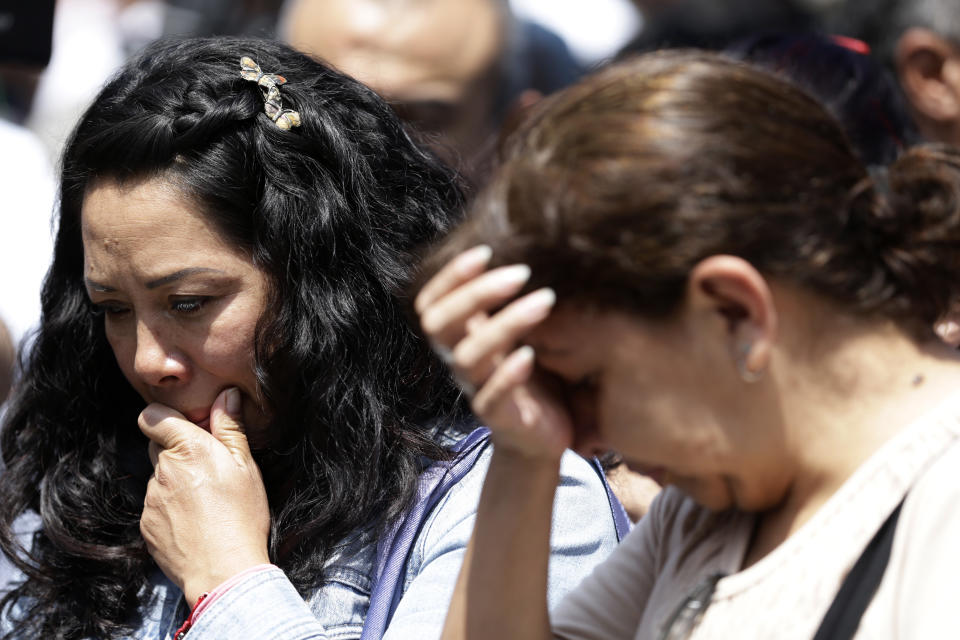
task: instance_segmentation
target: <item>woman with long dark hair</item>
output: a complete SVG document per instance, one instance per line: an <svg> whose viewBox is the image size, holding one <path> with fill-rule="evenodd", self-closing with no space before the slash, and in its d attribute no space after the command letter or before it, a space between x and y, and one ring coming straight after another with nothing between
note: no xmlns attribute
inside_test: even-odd
<svg viewBox="0 0 960 640"><path fill-rule="evenodd" d="M22 573L3 599L3 638L103 638L360 636L369 605L383 533L409 508L424 467L453 455L447 449L473 427L446 369L408 323L405 295L418 249L447 231L463 204L455 175L413 144L388 106L368 88L280 44L257 40L203 39L154 44L109 82L80 121L64 153L56 254L44 286L42 324L2 430L3 474L0 484L0 545ZM391 638L437 634L466 543L489 450L430 512L401 568L398 604L385 625ZM615 543L609 506L598 477L585 461L571 454L564 475L566 499L557 512L564 522L589 518L594 524L558 527L554 586L558 597Z"/></svg>
<svg viewBox="0 0 960 640"><path fill-rule="evenodd" d="M773 74L722 57L698 52L661 52L610 67L541 104L505 146L506 160L462 227L450 235L416 301L426 334L451 350L458 378L476 388L471 405L492 430L495 447L468 553L443 637L645 639L950 637L956 634L960 481L960 355L937 338L932 327L960 295L960 152L947 146L915 146L884 168L868 169L838 122L809 94ZM552 503L560 454L572 445L585 453L613 449L631 466L666 485L648 513L611 556L548 614L545 597ZM497 277L525 265L530 278L508 290L494 286ZM497 542L506 535L514 542L506 551Z"/></svg>

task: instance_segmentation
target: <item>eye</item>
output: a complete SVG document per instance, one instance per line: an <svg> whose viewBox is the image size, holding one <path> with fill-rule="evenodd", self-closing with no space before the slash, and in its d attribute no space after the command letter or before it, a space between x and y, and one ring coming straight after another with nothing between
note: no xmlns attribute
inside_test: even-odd
<svg viewBox="0 0 960 640"><path fill-rule="evenodd" d="M104 302L100 303L96 303L93 305L97 313L102 314L109 318L116 319L121 318L130 313L130 308L119 303L113 302Z"/></svg>
<svg viewBox="0 0 960 640"><path fill-rule="evenodd" d="M184 315L191 315L199 313L210 299L207 297L189 297L187 298L176 298L171 301L171 309L176 313Z"/></svg>
<svg viewBox="0 0 960 640"><path fill-rule="evenodd" d="M592 373L583 376L576 380L569 383L570 390L574 392L587 392L594 391L598 386L600 377L599 373Z"/></svg>

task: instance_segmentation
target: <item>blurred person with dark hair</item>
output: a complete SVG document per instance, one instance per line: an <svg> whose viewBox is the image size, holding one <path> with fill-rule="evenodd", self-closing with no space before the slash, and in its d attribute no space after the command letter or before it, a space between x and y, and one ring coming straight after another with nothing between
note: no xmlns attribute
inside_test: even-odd
<svg viewBox="0 0 960 640"><path fill-rule="evenodd" d="M865 41L879 60L893 72L919 132L927 140L960 145L960 5L954 0L847 0L838 11L834 24L837 30ZM954 304L948 314L938 323L937 331L947 343L960 346L960 305Z"/></svg>
<svg viewBox="0 0 960 640"><path fill-rule="evenodd" d="M841 123L855 149L867 165L881 167L894 162L903 150L919 142L919 136L894 79L887 70L869 55L868 47L863 42L812 32L780 32L755 35L734 43L726 50L728 54L780 74L806 90L823 103Z"/></svg>
<svg viewBox="0 0 960 640"><path fill-rule="evenodd" d="M505 0L287 0L277 34L297 48L328 63L367 84L387 99L401 117L427 135L426 139L439 154L473 183L480 182L489 168L498 130L514 109L526 105L575 81L582 72L563 40L540 25L515 18Z"/></svg>
<svg viewBox="0 0 960 640"><path fill-rule="evenodd" d="M841 11L837 27L844 33L861 39L868 43L879 58L896 73L901 88L909 104L921 133L929 140L960 144L960 4L955 0L847 0Z"/></svg>
<svg viewBox="0 0 960 640"><path fill-rule="evenodd" d="M164 0L163 19L163 35L170 36L244 35L259 37L272 36L283 0Z"/></svg>
<svg viewBox="0 0 960 640"><path fill-rule="evenodd" d="M865 163L881 174L903 151L922 139L895 79L888 69L872 56L867 43L840 36L829 36L812 33L788 34L767 34L745 39L729 47L728 53L781 74L808 91L826 105L843 126L853 146ZM950 310L934 325L938 334L947 344L960 346L960 310L953 304Z"/></svg>
<svg viewBox="0 0 960 640"><path fill-rule="evenodd" d="M692 48L720 50L741 39L761 33L776 31L808 31L819 25L819 16L807 3L800 0L633 0L643 14L643 27L637 37L622 49L620 56L666 48Z"/></svg>

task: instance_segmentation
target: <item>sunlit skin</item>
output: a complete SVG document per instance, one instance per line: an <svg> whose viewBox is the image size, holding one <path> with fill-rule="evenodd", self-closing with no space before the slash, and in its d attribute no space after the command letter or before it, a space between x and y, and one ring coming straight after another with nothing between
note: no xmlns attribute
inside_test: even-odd
<svg viewBox="0 0 960 640"><path fill-rule="evenodd" d="M84 198L82 213L85 282L91 301L102 311L106 335L122 373L146 402L167 405L202 427L209 428L210 409L219 393L231 386L241 389L244 424L253 431L264 426L268 417L263 409L254 372L254 340L256 324L264 308L267 292L267 279L246 254L226 241L193 203L168 182L156 179L121 186L109 180L93 184Z"/></svg>
<svg viewBox="0 0 960 640"><path fill-rule="evenodd" d="M783 449L783 441L775 429L757 429L742 417L750 414L730 354L713 340L697 340L697 333L667 323L647 322L625 314L582 311L559 307L524 339L535 350L538 369L559 377L574 420L576 449L588 455L612 448L623 456L629 468L648 474L660 483L678 486L703 505L715 509L762 506L778 502L785 485L783 464L766 468L772 452ZM717 375L720 367L731 370L725 375Z"/></svg>

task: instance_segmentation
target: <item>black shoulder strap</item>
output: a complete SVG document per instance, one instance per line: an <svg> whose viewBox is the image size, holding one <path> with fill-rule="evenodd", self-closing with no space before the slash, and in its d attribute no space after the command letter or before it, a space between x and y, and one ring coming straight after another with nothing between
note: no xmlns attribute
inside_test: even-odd
<svg viewBox="0 0 960 640"><path fill-rule="evenodd" d="M831 606L827 612L813 640L845 640L853 637L864 613L873 598L885 572L890 556L894 535L902 505L902 500L874 536L843 582Z"/></svg>

